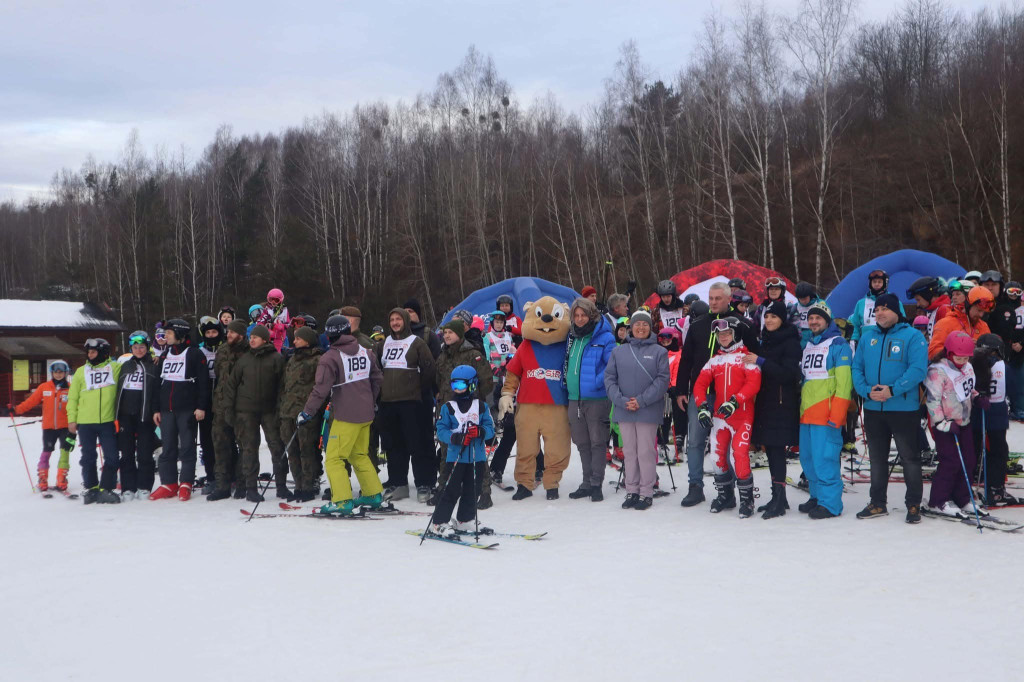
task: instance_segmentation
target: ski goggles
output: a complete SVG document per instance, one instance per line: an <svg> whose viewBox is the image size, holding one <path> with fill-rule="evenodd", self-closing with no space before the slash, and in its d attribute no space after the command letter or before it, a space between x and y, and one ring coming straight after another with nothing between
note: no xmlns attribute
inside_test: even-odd
<svg viewBox="0 0 1024 682"><path fill-rule="evenodd" d="M455 379L450 382L451 389L458 392L469 390L470 388L470 382L463 379Z"/></svg>
<svg viewBox="0 0 1024 682"><path fill-rule="evenodd" d="M146 332L138 331L129 336L129 345L131 346L141 344L148 346L150 345L150 338Z"/></svg>
<svg viewBox="0 0 1024 682"><path fill-rule="evenodd" d="M978 301L974 304L981 310L985 312L989 312L994 309L995 301L988 299L983 299Z"/></svg>
<svg viewBox="0 0 1024 682"><path fill-rule="evenodd" d="M68 373L68 366L64 363L56 363L51 366L50 370L52 374L58 373Z"/></svg>
<svg viewBox="0 0 1024 682"><path fill-rule="evenodd" d="M712 331L717 333L725 331L732 331L728 319L717 319L712 321Z"/></svg>
<svg viewBox="0 0 1024 682"><path fill-rule="evenodd" d="M868 274L868 280L875 279L884 279L888 278L885 272L881 270L875 270Z"/></svg>
<svg viewBox="0 0 1024 682"><path fill-rule="evenodd" d="M85 341L83 345L86 350L94 349L98 349L107 344L105 340L101 338L90 338Z"/></svg>
<svg viewBox="0 0 1024 682"><path fill-rule="evenodd" d="M291 324L290 322L292 328L296 328L306 326L306 320L301 317L296 317L291 319Z"/></svg>
<svg viewBox="0 0 1024 682"><path fill-rule="evenodd" d="M1006 289L1006 295L1014 297L1021 297L1024 292L1023 288L1015 287L1010 287Z"/></svg>
<svg viewBox="0 0 1024 682"><path fill-rule="evenodd" d="M785 288L785 284L784 280L780 277L776 277L768 277L765 281L765 287L781 287Z"/></svg>
<svg viewBox="0 0 1024 682"><path fill-rule="evenodd" d="M211 316L202 316L199 321L200 326L209 325L216 325L220 322L215 318Z"/></svg>
<svg viewBox="0 0 1024 682"><path fill-rule="evenodd" d="M155 332L155 338L157 342L163 343L165 340L165 334L166 336L165 330L160 329Z"/></svg>

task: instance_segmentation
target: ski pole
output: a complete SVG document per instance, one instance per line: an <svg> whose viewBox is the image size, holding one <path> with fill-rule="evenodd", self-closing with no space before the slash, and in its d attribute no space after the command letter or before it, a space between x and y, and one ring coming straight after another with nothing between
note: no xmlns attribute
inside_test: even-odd
<svg viewBox="0 0 1024 682"><path fill-rule="evenodd" d="M959 443L957 434L953 434L954 439L962 467L972 504L979 532L983 532L982 526L980 522L980 514L979 514L970 478L967 472L965 463Z"/></svg>
<svg viewBox="0 0 1024 682"><path fill-rule="evenodd" d="M16 430L16 434L24 465L25 465L26 473L30 482L30 487L33 493L37 492L37 491L30 472L25 455L22 443L20 439L20 433ZM18 426L14 419L13 411L10 415L13 426Z"/></svg>
<svg viewBox="0 0 1024 682"><path fill-rule="evenodd" d="M35 424L40 422L43 420L35 420L26 422L18 423L11 423L13 424L6 427L8 428L13 428L18 427ZM12 422L13 420L13 413L12 415Z"/></svg>
<svg viewBox="0 0 1024 682"><path fill-rule="evenodd" d="M674 482L674 475L672 471L673 465L670 460L668 447L665 450L665 458L666 466L669 472L673 491L678 490ZM674 448L674 428L673 426L672 439L672 448Z"/></svg>
<svg viewBox="0 0 1024 682"><path fill-rule="evenodd" d="M268 479L260 492L260 498L255 505L252 511L247 518L247 523L251 520L263 498L263 496L269 485L271 479ZM285 454L294 440L298 433L298 427L297 425L295 431L285 447Z"/></svg>
<svg viewBox="0 0 1024 682"><path fill-rule="evenodd" d="M457 465L457 462L453 462L449 475L442 488L441 493L437 498L435 502L435 511L436 513L437 506L441 501L450 485L452 480L455 476L455 469ZM421 547L425 540L429 531L430 526L433 522L433 514L431 514L428 519L427 525L422 534L420 545Z"/></svg>
<svg viewBox="0 0 1024 682"><path fill-rule="evenodd" d="M981 414L982 434L982 467L984 482L984 491L986 503L991 504L991 501L988 500L989 491L987 473L987 457L986 440L987 436L986 425L986 417L985 412L983 409Z"/></svg>

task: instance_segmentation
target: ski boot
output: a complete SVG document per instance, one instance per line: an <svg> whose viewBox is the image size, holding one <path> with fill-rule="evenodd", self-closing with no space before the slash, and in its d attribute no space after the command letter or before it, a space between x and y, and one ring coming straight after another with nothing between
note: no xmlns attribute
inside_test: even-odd
<svg viewBox="0 0 1024 682"><path fill-rule="evenodd" d="M68 469L63 469L59 468L57 473L57 477L56 481L55 488L60 491L67 491L68 487Z"/></svg>
<svg viewBox="0 0 1024 682"><path fill-rule="evenodd" d="M827 519L836 517L838 515L834 514L823 505L817 505L808 512L808 517L815 520Z"/></svg>
<svg viewBox="0 0 1024 682"><path fill-rule="evenodd" d="M98 489L98 490L95 502L102 504L117 504L121 502L121 497L116 493L112 491L103 489Z"/></svg>
<svg viewBox="0 0 1024 682"><path fill-rule="evenodd" d="M189 501L191 497L192 491L192 484L184 483L179 485L178 490L178 499L181 501Z"/></svg>
<svg viewBox="0 0 1024 682"><path fill-rule="evenodd" d="M38 489L40 492L44 492L48 490L48 469L37 469L38 481Z"/></svg>
<svg viewBox="0 0 1024 682"><path fill-rule="evenodd" d="M166 484L160 486L149 495L148 499L152 501L157 500L168 499L173 497L178 494L178 490L179 486L176 482L175 484Z"/></svg>
<svg viewBox="0 0 1024 682"><path fill-rule="evenodd" d="M546 499L550 501L559 499L559 492L558 488L554 488L546 490Z"/></svg>
<svg viewBox="0 0 1024 682"><path fill-rule="evenodd" d="M247 491L245 485L236 484L233 494L233 499L246 499L247 495Z"/></svg>
<svg viewBox="0 0 1024 682"><path fill-rule="evenodd" d="M318 514L325 515L352 516L354 512L355 503L352 499L336 502L331 502L320 507L319 508Z"/></svg>
<svg viewBox="0 0 1024 682"><path fill-rule="evenodd" d="M493 505L490 488L489 486L485 486L481 492L477 502L477 510L483 510L491 508Z"/></svg>
<svg viewBox="0 0 1024 682"><path fill-rule="evenodd" d="M818 502L816 498L812 497L805 502L798 505L798 511L802 513L809 513L810 511L818 506Z"/></svg>
<svg viewBox="0 0 1024 682"><path fill-rule="evenodd" d="M518 501L524 499L533 495L532 491L519 483L517 490L512 497L513 501Z"/></svg>
<svg viewBox="0 0 1024 682"><path fill-rule="evenodd" d="M353 500L353 506L358 507L367 507L372 510L379 509L383 504L383 495L380 493L374 495L368 496L361 495Z"/></svg>
<svg viewBox="0 0 1024 682"><path fill-rule="evenodd" d="M86 489L82 495L83 503L87 505L97 503L100 492L99 487Z"/></svg>
<svg viewBox="0 0 1024 682"><path fill-rule="evenodd" d="M754 489L752 477L746 479L742 479L737 482L737 486L739 490L739 499L740 497L739 514L740 518L749 518L754 513Z"/></svg>
<svg viewBox="0 0 1024 682"><path fill-rule="evenodd" d="M276 497L279 499L283 499L287 501L290 501L294 499L293 495L291 491L286 485L277 485L276 488Z"/></svg>
<svg viewBox="0 0 1024 682"><path fill-rule="evenodd" d="M635 493L627 493L624 501L621 506L622 509L630 509L634 508L639 500L639 495Z"/></svg>
<svg viewBox="0 0 1024 682"><path fill-rule="evenodd" d="M711 502L710 509L711 513L718 513L726 509L731 509L736 507L736 502L735 493L733 487L733 480L731 474L715 474L715 486L718 492L718 496Z"/></svg>

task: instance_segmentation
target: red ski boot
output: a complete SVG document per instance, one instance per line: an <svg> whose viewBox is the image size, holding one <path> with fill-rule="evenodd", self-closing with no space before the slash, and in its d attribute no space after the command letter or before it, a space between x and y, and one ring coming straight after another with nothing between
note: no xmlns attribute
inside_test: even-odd
<svg viewBox="0 0 1024 682"><path fill-rule="evenodd" d="M149 495L149 500L158 500L171 498L177 494L179 486L175 483L170 485L161 485Z"/></svg>
<svg viewBox="0 0 1024 682"><path fill-rule="evenodd" d="M58 490L62 491L67 491L68 487L68 474L69 470L65 469L59 468L57 473L57 477L55 487Z"/></svg>
<svg viewBox="0 0 1024 682"><path fill-rule="evenodd" d="M38 479L38 489L41 493L48 490L48 469L37 469Z"/></svg>
<svg viewBox="0 0 1024 682"><path fill-rule="evenodd" d="M187 483L182 483L178 488L177 494L180 501L187 501L191 498L192 490L192 485Z"/></svg>

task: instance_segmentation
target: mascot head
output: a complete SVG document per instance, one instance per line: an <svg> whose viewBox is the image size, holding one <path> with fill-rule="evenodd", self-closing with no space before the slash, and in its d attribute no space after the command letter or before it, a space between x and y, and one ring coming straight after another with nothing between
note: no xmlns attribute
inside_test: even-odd
<svg viewBox="0 0 1024 682"><path fill-rule="evenodd" d="M522 334L524 338L543 345L549 345L564 342L567 338L570 326L569 311L568 306L549 296L545 296L534 302L525 303L522 325Z"/></svg>

